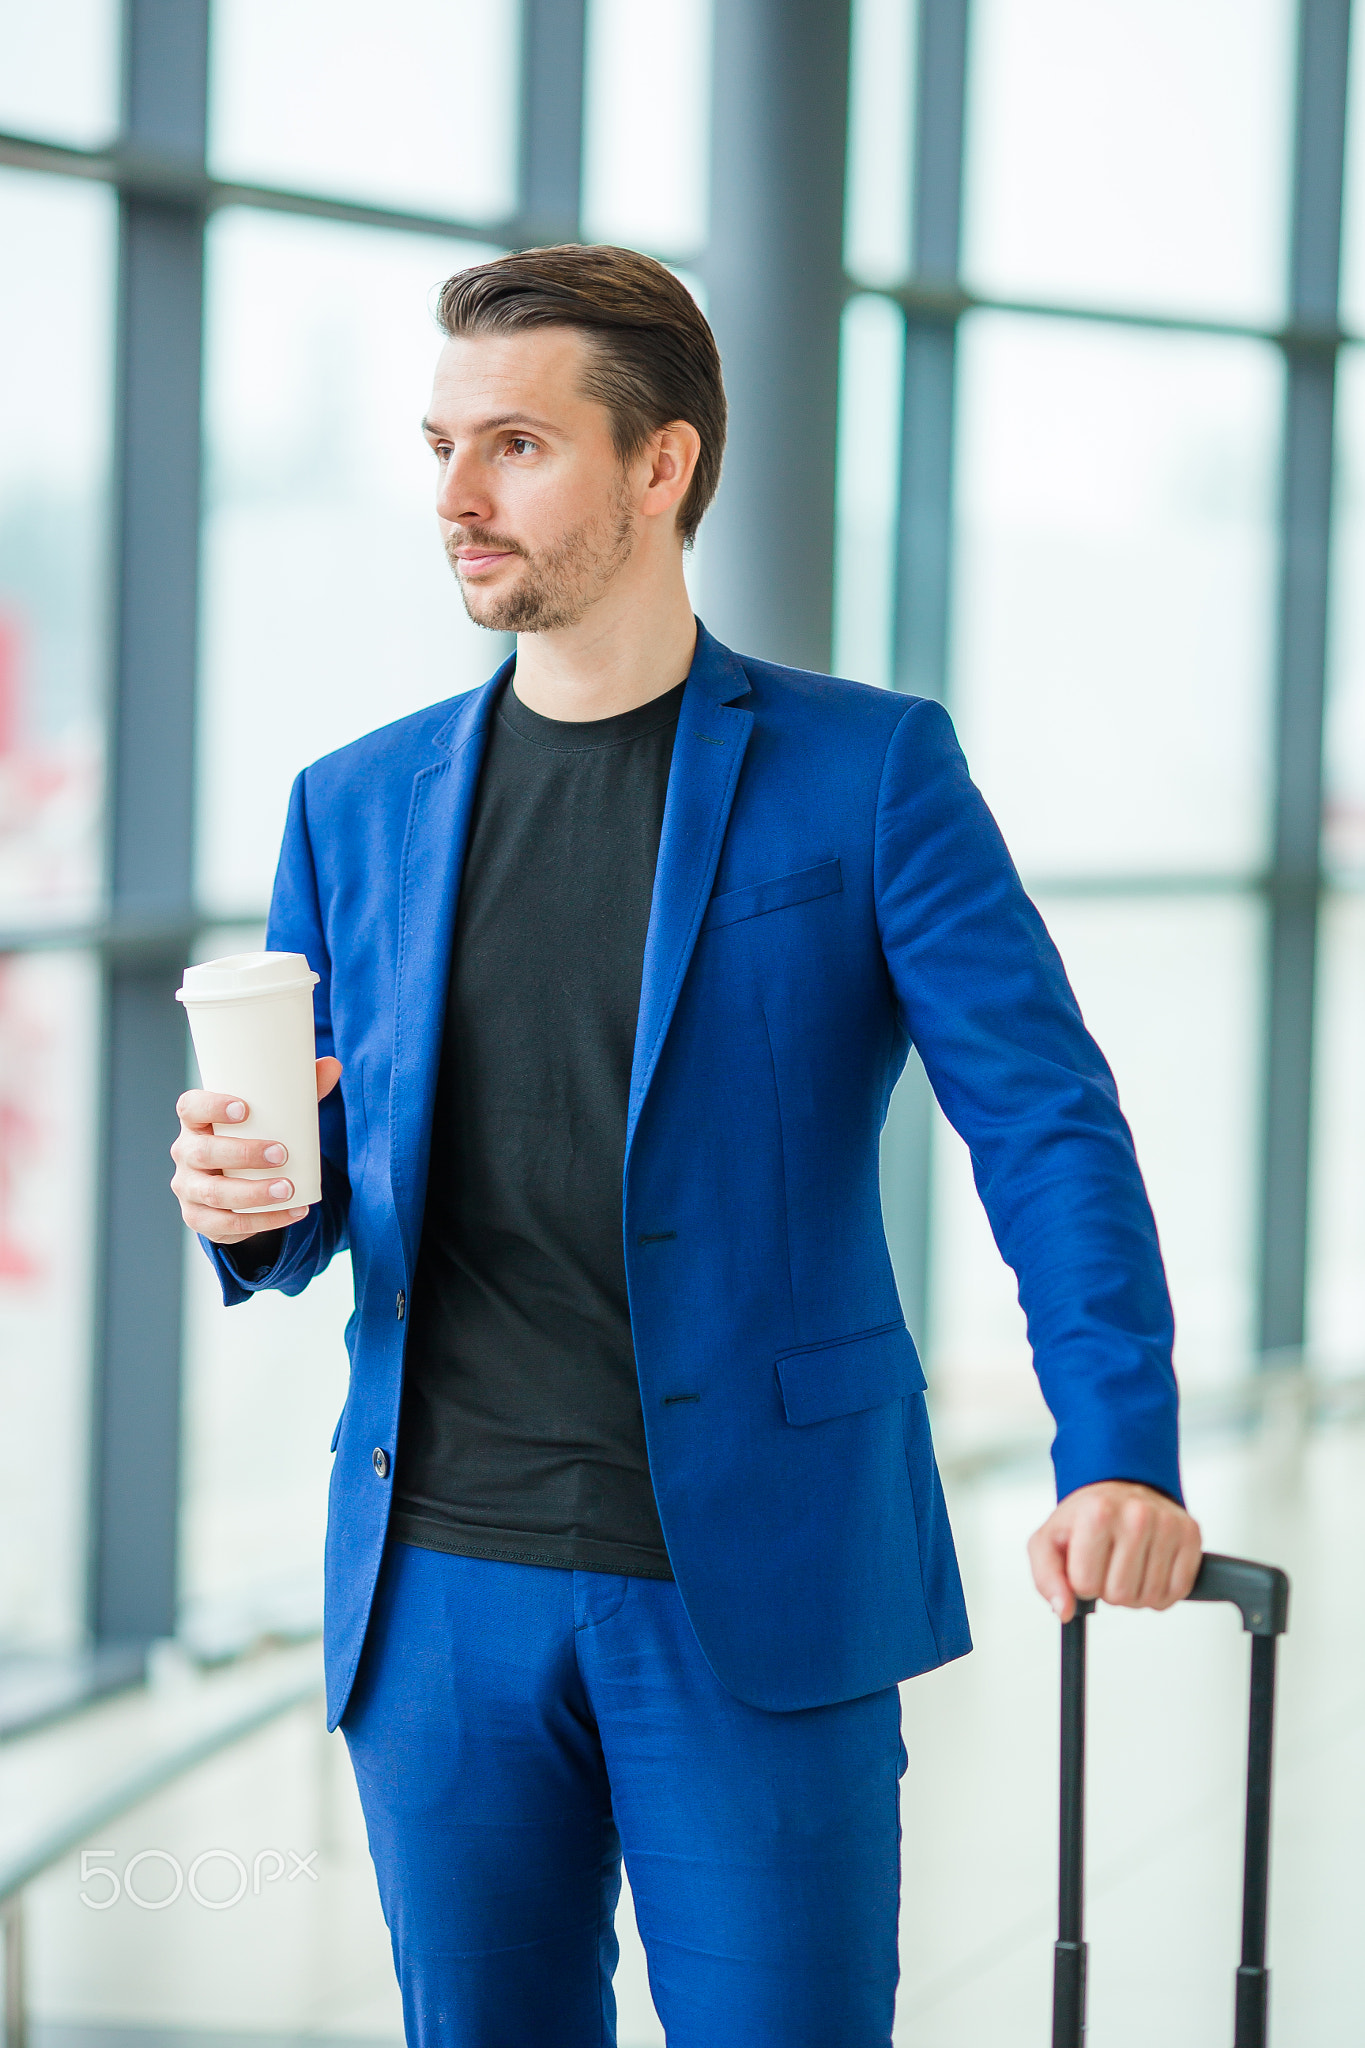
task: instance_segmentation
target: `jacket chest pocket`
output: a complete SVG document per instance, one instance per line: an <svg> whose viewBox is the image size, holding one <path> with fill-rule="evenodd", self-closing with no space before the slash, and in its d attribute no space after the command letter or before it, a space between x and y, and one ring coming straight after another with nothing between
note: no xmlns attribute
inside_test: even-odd
<svg viewBox="0 0 1365 2048"><path fill-rule="evenodd" d="M834 858L805 869L712 896L699 933L843 891L842 874L839 858Z"/></svg>

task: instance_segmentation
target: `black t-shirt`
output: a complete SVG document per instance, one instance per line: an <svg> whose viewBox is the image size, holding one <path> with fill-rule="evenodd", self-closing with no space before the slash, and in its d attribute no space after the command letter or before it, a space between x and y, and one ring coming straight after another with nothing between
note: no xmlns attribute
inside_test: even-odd
<svg viewBox="0 0 1365 2048"><path fill-rule="evenodd" d="M672 1577L650 1481L626 1290L622 1213L625 1128L644 948L675 728L682 686L619 717L586 722L551 721L527 709L506 685L491 718L462 878L436 1097L424 1224L411 1302L391 1527L397 1539L458 1554L659 1578Z"/></svg>

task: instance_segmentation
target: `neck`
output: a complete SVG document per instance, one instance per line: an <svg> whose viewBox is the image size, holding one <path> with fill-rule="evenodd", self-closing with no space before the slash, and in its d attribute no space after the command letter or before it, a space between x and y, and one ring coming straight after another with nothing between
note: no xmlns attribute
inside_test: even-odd
<svg viewBox="0 0 1365 2048"><path fill-rule="evenodd" d="M618 715L661 696L687 677L695 648L696 624L683 576L680 554L645 577L621 574L575 625L558 631L518 635L514 687L520 702L543 716L564 721L588 721Z"/></svg>

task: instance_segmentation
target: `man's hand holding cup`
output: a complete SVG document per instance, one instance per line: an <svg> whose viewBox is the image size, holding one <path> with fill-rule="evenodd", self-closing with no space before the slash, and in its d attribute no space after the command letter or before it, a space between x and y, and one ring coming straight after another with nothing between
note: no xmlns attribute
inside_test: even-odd
<svg viewBox="0 0 1365 2048"><path fill-rule="evenodd" d="M214 1124L244 1122L250 1107L242 1099L193 1088L180 1096L176 1105L181 1127L170 1153L177 1167L171 1183L187 1227L215 1243L230 1245L264 1232L279 1230L304 1218L308 1205L280 1208L294 1196L285 1145L275 1140L215 1136ZM316 1059L317 1097L320 1102L336 1085L343 1069L335 1058ZM265 1169L280 1168L280 1177L253 1181L226 1177L229 1170Z"/></svg>

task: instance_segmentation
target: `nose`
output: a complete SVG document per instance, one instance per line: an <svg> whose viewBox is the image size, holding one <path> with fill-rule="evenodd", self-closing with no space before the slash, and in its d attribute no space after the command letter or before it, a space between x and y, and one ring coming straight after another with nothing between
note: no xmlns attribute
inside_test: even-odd
<svg viewBox="0 0 1365 2048"><path fill-rule="evenodd" d="M440 473L436 503L437 514L446 523L462 525L485 525L490 523L493 507L481 464L474 453L455 450Z"/></svg>

